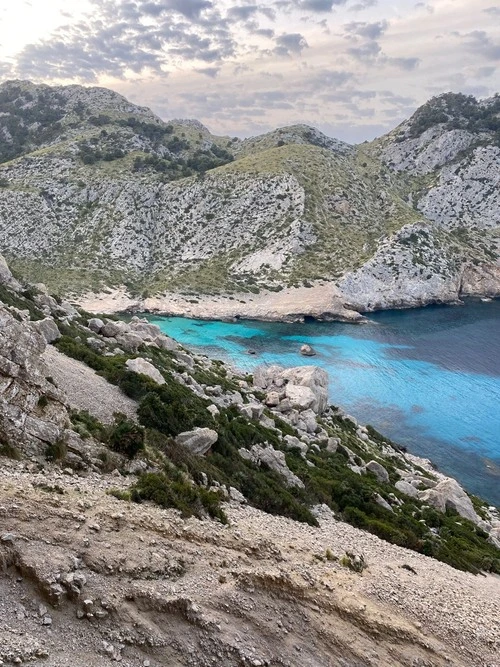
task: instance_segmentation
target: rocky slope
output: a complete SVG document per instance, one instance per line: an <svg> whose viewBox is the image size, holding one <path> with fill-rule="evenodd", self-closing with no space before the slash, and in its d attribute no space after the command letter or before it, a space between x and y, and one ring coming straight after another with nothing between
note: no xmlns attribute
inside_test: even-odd
<svg viewBox="0 0 500 667"><path fill-rule="evenodd" d="M0 160L0 247L18 273L44 282L57 293L104 293L114 287L126 292L129 305L154 296L158 309L167 310L171 295L231 295L241 301L262 293L266 299L286 288L329 285L339 297L325 315L333 318L352 305L359 311L420 305L436 301L453 302L465 295L496 296L499 292L498 236L499 200L498 98L480 102L454 94L434 99L389 135L367 146L351 147L306 126L294 126L244 141L213 136L197 121L162 122L153 113L108 90L75 86L51 88L24 82L8 82L0 86L0 132L3 138ZM317 316L323 298L311 292L307 307ZM231 303L223 316L231 316Z"/></svg>
<svg viewBox="0 0 500 667"><path fill-rule="evenodd" d="M363 426L329 404L326 373L317 367L261 368L251 376L238 376L222 364L188 352L146 321L136 317L127 322L93 317L51 297L42 286L20 285L0 261L0 662L94 666L120 661L126 665L279 665L321 667L325 665L499 665L500 521L498 510L465 493L457 482L434 471L430 463L407 454L371 428Z"/></svg>

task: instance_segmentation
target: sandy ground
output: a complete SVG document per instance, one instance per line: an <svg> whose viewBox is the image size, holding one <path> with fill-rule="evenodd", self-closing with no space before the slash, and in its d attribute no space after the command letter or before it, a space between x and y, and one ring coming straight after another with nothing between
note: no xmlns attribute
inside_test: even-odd
<svg viewBox="0 0 500 667"><path fill-rule="evenodd" d="M98 375L90 368L81 362L70 358L62 354L54 347L49 345L42 356L49 370L49 375L53 377L56 384L67 396L71 407L80 410L86 410L104 423L112 423L114 412L120 412L131 418L136 416L137 403L123 394L118 387L111 385L103 378Z"/></svg>
<svg viewBox="0 0 500 667"><path fill-rule="evenodd" d="M319 284L309 288L303 287L285 289L279 292L264 292L255 295L237 294L230 296L205 296L187 297L175 294L166 294L161 297L150 298L143 300L134 300L129 297L125 288L116 289L107 293L82 295L76 299L79 305L89 312L102 313L115 313L130 310L155 312L201 319L230 319L237 318L270 321L302 321L306 315L322 320L338 320L352 322L358 322L364 320L360 314L346 306L334 284Z"/></svg>

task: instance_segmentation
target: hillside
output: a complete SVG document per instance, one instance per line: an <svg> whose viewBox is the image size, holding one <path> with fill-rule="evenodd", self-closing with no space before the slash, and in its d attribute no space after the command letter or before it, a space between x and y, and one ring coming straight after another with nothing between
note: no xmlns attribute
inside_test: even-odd
<svg viewBox="0 0 500 667"><path fill-rule="evenodd" d="M346 303L360 311L455 301L464 295L493 296L499 294L499 193L498 98L481 102L454 94L434 99L393 132L371 144L351 147L306 126L292 126L244 141L212 135L198 122L177 120L165 123L148 110L129 103L118 94L103 89L74 86L53 88L24 82L8 82L0 85L0 131L4 138L0 154L0 247L16 272L61 294L104 293L118 287L128 306L144 307L143 299L154 296L156 307L167 312L173 295L233 295L234 301L246 303L257 294L265 298L288 288L330 285L337 301L324 311L324 317L341 317ZM311 312L320 310L311 297ZM227 299L228 316L235 310Z"/></svg>
<svg viewBox="0 0 500 667"><path fill-rule="evenodd" d="M457 482L328 403L326 372L314 366L296 368L262 367L252 375L239 375L223 364L185 350L148 321L134 316L129 322L95 317L49 295L42 287L19 283L0 257L0 570L0 660L7 664L25 662L58 667L67 664L69 649L74 667L95 667L117 660L128 666L195 665L322 667L326 665L496 665L499 647L500 511L464 491Z"/></svg>

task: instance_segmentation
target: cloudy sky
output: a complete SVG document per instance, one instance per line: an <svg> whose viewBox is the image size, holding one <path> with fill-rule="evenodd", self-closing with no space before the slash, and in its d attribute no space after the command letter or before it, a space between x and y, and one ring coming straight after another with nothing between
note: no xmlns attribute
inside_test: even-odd
<svg viewBox="0 0 500 667"><path fill-rule="evenodd" d="M149 106L163 118L197 117L215 133L246 136L287 124L306 122L349 142L370 139L395 126L431 96L452 90L484 97L500 90L500 2L491 0L267 0L0 0L0 79L23 78L46 83L77 83L110 87L137 103Z"/></svg>

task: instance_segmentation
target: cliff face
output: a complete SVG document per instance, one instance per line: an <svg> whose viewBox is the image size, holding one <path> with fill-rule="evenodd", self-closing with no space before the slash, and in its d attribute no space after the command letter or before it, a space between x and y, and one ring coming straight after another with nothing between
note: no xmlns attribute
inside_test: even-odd
<svg viewBox="0 0 500 667"><path fill-rule="evenodd" d="M368 145L352 147L305 126L295 126L243 141L213 136L201 124L191 121L163 122L148 110L131 104L111 91L96 88L35 86L26 82L10 82L0 87L0 131L4 138L0 160L0 247L17 270L35 280L42 280L59 293L108 290L112 286L125 286L133 300L170 293L215 294L272 294L289 287L334 283L344 300L362 310L455 301L465 294L498 295L500 149L498 145L498 97L481 102L463 96L446 95L431 101L390 134Z"/></svg>

